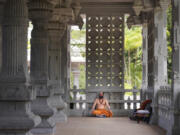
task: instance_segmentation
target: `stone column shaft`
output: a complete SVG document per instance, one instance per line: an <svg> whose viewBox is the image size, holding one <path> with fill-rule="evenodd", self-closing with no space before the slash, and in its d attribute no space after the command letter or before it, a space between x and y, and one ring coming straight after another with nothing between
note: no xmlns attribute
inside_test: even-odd
<svg viewBox="0 0 180 135"><path fill-rule="evenodd" d="M64 100L66 103L69 99L69 95L68 91L69 92L68 90L70 89L70 71L69 73L70 69L70 27L68 26L66 30L62 39L62 46L61 51L62 53L61 57L62 55L61 60L62 60L61 69L61 74L62 72L61 77L62 78L61 85L62 83L61 87L64 94L63 93ZM68 108L64 108L67 110L65 110L68 115L67 109L68 111Z"/></svg>
<svg viewBox="0 0 180 135"><path fill-rule="evenodd" d="M0 70L1 72L2 60L2 18L3 20L2 16L3 18L4 4L5 0L0 0Z"/></svg>
<svg viewBox="0 0 180 135"><path fill-rule="evenodd" d="M167 17L166 13L166 9L158 8L159 9L154 9L154 11L150 14L152 15L150 19L149 17L148 32L148 76L148 89L151 93L151 95L153 99L153 116L151 120L152 123L157 124L158 120L157 103L157 93L160 88L160 86L166 86L167 84L167 48L166 29Z"/></svg>
<svg viewBox="0 0 180 135"><path fill-rule="evenodd" d="M62 101L62 96L63 92L61 88L61 44L62 46L61 39L62 37L66 28L66 25L59 22L59 20L51 20L49 23L49 28L50 38L49 55L49 76L51 85L54 92L54 94L51 99L51 106L52 106L57 109L57 111L50 120L52 122L58 123L59 122L63 122L67 120L67 117L62 110L64 109L65 105L63 99Z"/></svg>
<svg viewBox="0 0 180 135"><path fill-rule="evenodd" d="M26 0L7 0L5 4L3 16L2 33L2 38L3 42L2 44L3 52L2 63L3 61L2 70L0 76L0 131L0 135L27 135L31 129L39 123L40 123L40 118L35 117L31 111L30 101L34 99L35 97L34 93L27 80L27 37L28 17L28 13Z"/></svg>
<svg viewBox="0 0 180 135"><path fill-rule="evenodd" d="M64 62L64 66L63 70L64 69L63 71L65 75L64 76L65 81L64 88L65 93L67 94L69 89L70 89L70 72L69 72L71 67L70 66L70 61L71 63L70 56L70 32L71 30L69 26L68 26L64 36L63 46L64 46L62 51L63 53L62 55L64 56L61 58L65 58ZM67 96L66 98L68 98Z"/></svg>
<svg viewBox="0 0 180 135"><path fill-rule="evenodd" d="M147 91L148 83L148 30L147 25L145 22L143 25L142 36L143 34L143 57L142 61L143 71L143 75L142 90L142 94L143 100L147 99L145 97L145 92Z"/></svg>
<svg viewBox="0 0 180 135"><path fill-rule="evenodd" d="M156 94L159 89L160 86L167 85L167 40L166 33L167 17L166 10L164 9L160 9L162 10L155 11L154 16L154 63L155 61L154 70L154 91L155 89L154 94Z"/></svg>
<svg viewBox="0 0 180 135"><path fill-rule="evenodd" d="M179 105L180 97L180 37L179 39L180 35L180 1L178 0L174 0L173 3L173 80L172 85L173 93L173 100L172 104L173 108L172 119L172 126L168 132L167 135L178 135L180 132L180 103Z"/></svg>
<svg viewBox="0 0 180 135"><path fill-rule="evenodd" d="M26 51L27 47L25 43L27 43L27 34L28 20L27 15L28 17L27 6L25 9L25 1L16 0L11 1L10 3L8 0L6 6L5 4L5 9L9 9L4 12L3 25L4 26L2 30L3 34L3 44L4 44L2 49L3 53L3 58L2 65L3 65L2 69L2 73L4 76L5 81L9 80L14 81L14 80L22 82L26 82L27 66L26 61L27 57L27 53L23 51ZM18 8L18 4L22 6L24 8ZM15 10L10 11L12 7ZM14 3L17 7L13 7ZM13 11L16 14L14 15L13 16ZM22 15L19 17L17 16ZM21 38L18 37L22 36L21 37Z"/></svg>
<svg viewBox="0 0 180 135"><path fill-rule="evenodd" d="M33 129L32 128L31 133L36 134L53 134L54 130L55 124L48 121L48 119L52 116L53 116L55 110L53 110L49 104L49 100L50 98L53 94L53 92L49 83L48 68L48 53L49 41L48 22L51 17L52 17L52 13L53 5L47 0L30 0L29 3L29 9L30 19L32 20L33 28L31 42L31 64L30 68L31 80L33 87L36 91L37 95L37 99L32 102L32 110L35 114L40 116L42 120L42 122L37 126Z"/></svg>

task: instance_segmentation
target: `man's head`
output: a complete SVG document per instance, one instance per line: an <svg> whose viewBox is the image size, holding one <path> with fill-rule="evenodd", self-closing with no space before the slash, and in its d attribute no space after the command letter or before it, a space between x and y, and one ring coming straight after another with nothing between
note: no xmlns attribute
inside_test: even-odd
<svg viewBox="0 0 180 135"><path fill-rule="evenodd" d="M99 99L103 99L104 97L104 96L103 92L100 92L99 95Z"/></svg>

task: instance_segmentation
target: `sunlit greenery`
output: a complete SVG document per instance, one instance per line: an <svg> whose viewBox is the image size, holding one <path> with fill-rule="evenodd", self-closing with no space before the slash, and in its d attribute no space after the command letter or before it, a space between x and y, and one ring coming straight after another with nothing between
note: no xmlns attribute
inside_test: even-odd
<svg viewBox="0 0 180 135"><path fill-rule="evenodd" d="M172 37L171 39L172 35L172 32L171 34L172 31L171 32L172 29L172 6L170 5L169 9L168 7L167 16L167 38L168 52L168 62L167 60L168 64L168 83L170 84L172 81Z"/></svg>
<svg viewBox="0 0 180 135"><path fill-rule="evenodd" d="M142 27L138 26L135 26L130 29L127 28L127 25L125 28L125 63L125 89L131 89L135 87L136 88L141 88L142 80L142 33Z"/></svg>

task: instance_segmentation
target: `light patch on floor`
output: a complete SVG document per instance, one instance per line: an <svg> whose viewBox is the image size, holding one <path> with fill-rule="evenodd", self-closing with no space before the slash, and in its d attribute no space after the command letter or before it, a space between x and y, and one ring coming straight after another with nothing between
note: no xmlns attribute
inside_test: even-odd
<svg viewBox="0 0 180 135"><path fill-rule="evenodd" d="M161 129L156 126L149 125L141 122L142 123L138 124L134 121L130 121L129 119L124 117L116 118L94 118L90 117L86 118L87 117L82 117L80 118L69 118L67 122L65 123L58 123L56 128L56 132L55 135L165 135L165 131Z"/></svg>

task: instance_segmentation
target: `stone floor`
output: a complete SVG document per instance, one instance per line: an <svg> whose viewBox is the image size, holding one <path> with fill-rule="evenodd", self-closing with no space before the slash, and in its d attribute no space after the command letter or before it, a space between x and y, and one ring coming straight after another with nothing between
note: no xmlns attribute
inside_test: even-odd
<svg viewBox="0 0 180 135"><path fill-rule="evenodd" d="M165 131L155 126L150 125L140 122L142 123L138 124L134 121L130 121L129 119L124 117L118 118L89 118L91 117L87 118L83 117L81 118L69 118L68 122L66 123L61 123L57 124L57 127L55 135L165 135Z"/></svg>

